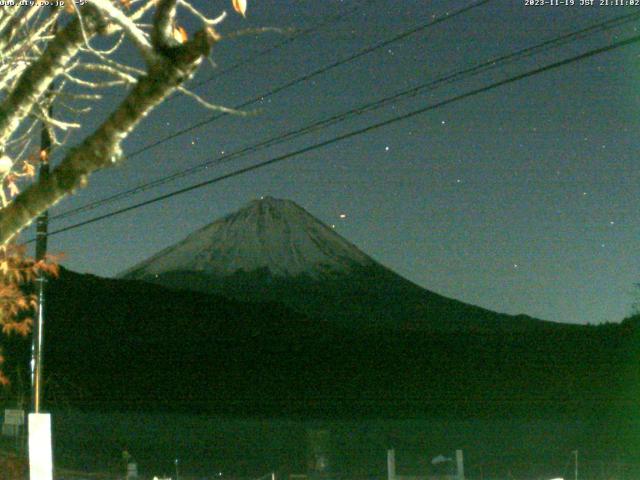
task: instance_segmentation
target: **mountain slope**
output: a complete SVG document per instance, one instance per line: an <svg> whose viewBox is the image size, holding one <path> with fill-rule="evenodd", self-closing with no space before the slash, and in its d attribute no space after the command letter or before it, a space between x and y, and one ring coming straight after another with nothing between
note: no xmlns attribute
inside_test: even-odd
<svg viewBox="0 0 640 480"><path fill-rule="evenodd" d="M267 197L251 202L247 207L197 231L176 245L164 250L126 272L122 275L130 278L149 277L175 271L191 271L212 275L231 275L239 271L246 272L265 270L276 276L293 276L306 275L315 278L328 273L348 272L353 266L366 266L375 263L370 258L293 202Z"/></svg>
<svg viewBox="0 0 640 480"><path fill-rule="evenodd" d="M102 408L180 408L233 414L347 416L361 415L504 416L578 415L588 419L611 408L626 412L637 386L638 328L632 324L596 327L566 325L499 314L437 295L421 288L380 265L291 202L266 199L205 228L127 272L127 279L106 279L64 271L60 279L49 283L46 371L55 379L73 382L82 390L77 395L64 388L72 403Z"/></svg>
<svg viewBox="0 0 640 480"><path fill-rule="evenodd" d="M122 278L143 280L179 289L186 289L218 294L243 301L264 302L279 302L310 317L333 321L341 325L359 329L382 328L397 328L414 330L509 329L543 328L546 323L523 316L503 315L447 298L426 290L403 278L375 261L292 201L267 198L251 202L248 206L201 229L177 244L162 251L124 273Z"/></svg>
<svg viewBox="0 0 640 480"><path fill-rule="evenodd" d="M246 304L196 292L178 291L140 281L104 279L63 270L60 278L49 283L45 349L46 405L79 406L93 409L164 410L202 411L238 415L307 415L327 417L430 415L435 416L534 416L564 414L592 417L593 412L625 411L637 393L638 327L634 324L595 327L549 324L544 328L525 331L408 331L393 329L364 331L344 328L334 322L308 319L276 304ZM10 364L28 364L29 342L13 337L13 345L4 344Z"/></svg>

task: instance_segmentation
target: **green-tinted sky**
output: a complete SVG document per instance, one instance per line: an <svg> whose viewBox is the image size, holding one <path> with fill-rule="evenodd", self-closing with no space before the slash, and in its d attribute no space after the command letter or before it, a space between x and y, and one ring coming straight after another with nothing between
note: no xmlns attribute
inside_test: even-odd
<svg viewBox="0 0 640 480"><path fill-rule="evenodd" d="M52 237L51 250L66 252L66 265L73 269L104 275L114 275L258 196L271 195L294 200L381 262L429 290L491 309L574 323L618 321L630 312L638 270L640 167L638 159L640 120L640 45L635 44L514 83L215 185ZM224 118L137 155L120 168L93 176L90 187L54 209L58 213L204 161L449 73L614 17L640 11L640 7L526 6L524 0L492 0L486 4L333 69L261 101L259 116ZM195 90L213 102L233 106L395 35L474 2L467 0L344 0L249 0L249 20L231 15L221 29L224 33L251 26L309 28L344 11L342 18L230 72L224 70L284 40L280 35L243 36L221 43L214 53L217 71L206 65L197 80L218 76ZM206 170L136 196L51 224L54 229L256 162L425 106L513 75L635 35L640 21L611 29L361 115L297 139ZM183 127L208 118L212 114L183 97L160 107L125 143L125 152L132 152ZM212 15L229 5L224 0L195 2ZM95 125L101 115L96 114L86 126Z"/></svg>

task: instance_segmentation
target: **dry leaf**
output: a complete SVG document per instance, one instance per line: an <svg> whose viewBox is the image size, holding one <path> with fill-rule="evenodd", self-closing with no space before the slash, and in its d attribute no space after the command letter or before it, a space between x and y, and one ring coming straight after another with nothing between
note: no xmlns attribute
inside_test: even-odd
<svg viewBox="0 0 640 480"><path fill-rule="evenodd" d="M180 26L178 26L178 30L181 36L181 43L183 43L187 42L188 38L188 35L186 29Z"/></svg>
<svg viewBox="0 0 640 480"><path fill-rule="evenodd" d="M15 196L19 193L19 188L18 188L16 183L12 181L10 182L9 182L7 186L9 190L10 196L14 197Z"/></svg>
<svg viewBox="0 0 640 480"><path fill-rule="evenodd" d="M232 4L235 11L242 15L243 17L246 16L246 9L247 7L246 0L232 0Z"/></svg>
<svg viewBox="0 0 640 480"><path fill-rule="evenodd" d="M188 36L187 32L183 27L179 26L174 26L172 32L173 38L178 42L182 44L186 42L188 40Z"/></svg>
<svg viewBox="0 0 640 480"><path fill-rule="evenodd" d="M7 335L14 333L16 333L22 336L26 336L30 333L33 321L29 318L27 318L18 322L13 321L4 324L2 328L2 332Z"/></svg>
<svg viewBox="0 0 640 480"><path fill-rule="evenodd" d="M26 176L31 177L35 176L35 167L31 164L27 162L24 162L23 167L23 172Z"/></svg>

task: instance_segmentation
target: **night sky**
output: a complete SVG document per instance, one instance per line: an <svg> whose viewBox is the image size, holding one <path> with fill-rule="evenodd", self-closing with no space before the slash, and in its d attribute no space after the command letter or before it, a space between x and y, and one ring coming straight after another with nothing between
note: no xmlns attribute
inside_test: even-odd
<svg viewBox="0 0 640 480"><path fill-rule="evenodd" d="M640 169L637 154L640 143L640 44L637 43L510 84L243 175L49 238L51 251L65 253L64 265L77 271L113 276L201 227L265 194L294 200L380 262L429 290L497 311L574 323L618 321L630 313L640 275L638 264ZM335 68L257 103L257 116L223 118L127 160L121 167L93 175L87 188L54 208L53 215L191 166L450 73L614 17L640 11L640 6L525 6L525 0L495 0ZM257 54L288 38L274 33L242 36L220 43L212 55L217 67L205 64L194 82L215 78L194 90L212 102L231 107L409 29L473 3L469 0L341 0L249 0L246 21L231 11L229 0L195 0L195 4L214 17L223 7L231 13L220 29L223 34L247 27L270 26L307 29L343 12L343 18L257 58ZM53 230L366 126L524 72L637 34L640 20L412 97L282 144L207 169L147 192L50 224ZM127 154L184 127L209 118L213 114L185 97L173 99L156 110L123 145ZM114 89L85 121L85 133L95 127L122 94ZM224 70L248 59L254 60L226 74ZM185 22L191 34L197 25Z"/></svg>

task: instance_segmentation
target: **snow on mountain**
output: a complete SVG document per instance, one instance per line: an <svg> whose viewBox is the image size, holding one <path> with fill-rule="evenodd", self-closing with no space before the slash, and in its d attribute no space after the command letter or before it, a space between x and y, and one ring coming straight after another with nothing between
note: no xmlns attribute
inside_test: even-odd
<svg viewBox="0 0 640 480"><path fill-rule="evenodd" d="M347 272L355 266L367 266L375 264L372 259L294 202L270 197L251 202L245 207L193 233L177 244L158 253L149 259L135 266L121 275L130 278L142 278L172 272L195 272L214 275L229 275L239 272L250 272L266 269L274 276L292 276L305 275L316 277L328 272Z"/></svg>

